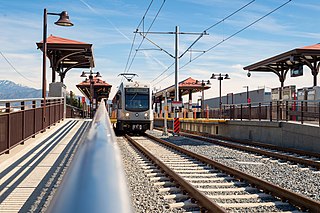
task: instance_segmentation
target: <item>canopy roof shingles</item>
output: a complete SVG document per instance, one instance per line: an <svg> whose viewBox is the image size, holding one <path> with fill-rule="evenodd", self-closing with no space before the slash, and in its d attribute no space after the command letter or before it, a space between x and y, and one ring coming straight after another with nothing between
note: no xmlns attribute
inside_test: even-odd
<svg viewBox="0 0 320 213"><path fill-rule="evenodd" d="M311 70L314 79L313 83L315 87L317 84L317 76L319 72L320 64L320 43L312 45L294 49L278 55L269 58L250 65L243 68L244 70L262 72L273 72L278 76L281 83L281 87L283 87L286 76L289 70L294 66L299 64L308 66Z"/></svg>
<svg viewBox="0 0 320 213"><path fill-rule="evenodd" d="M190 77L180 82L179 83L179 96L186 95L192 93L198 92L204 90L206 90L210 88L210 86L204 85L196 80ZM174 97L175 91L175 85L170 86L160 91L156 92L154 96L157 98L160 97L162 97L165 91L168 91L166 92L170 93L170 97ZM180 98L179 99L180 101Z"/></svg>
<svg viewBox="0 0 320 213"><path fill-rule="evenodd" d="M52 82L55 82L55 73L56 71L59 75L62 83L66 74L70 69L75 68L87 68L94 67L94 60L93 55L92 44L82 42L50 35L47 39L47 56L50 61L50 65L52 69ZM42 46L43 48L43 41L36 43L37 47L43 51Z"/></svg>
<svg viewBox="0 0 320 213"><path fill-rule="evenodd" d="M87 98L91 100L91 98L97 98L98 103L103 98L104 98L108 99L112 85L109 84L97 77L93 77L92 82L87 78L82 82L75 86L87 97ZM90 86L91 83L92 85L93 93L93 97L91 97Z"/></svg>

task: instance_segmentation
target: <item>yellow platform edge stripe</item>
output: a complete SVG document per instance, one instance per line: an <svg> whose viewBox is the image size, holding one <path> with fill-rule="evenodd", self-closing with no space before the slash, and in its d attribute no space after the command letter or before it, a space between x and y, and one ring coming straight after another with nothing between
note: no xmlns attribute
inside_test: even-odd
<svg viewBox="0 0 320 213"><path fill-rule="evenodd" d="M118 120L114 118L110 118L111 123L116 123L117 121Z"/></svg>
<svg viewBox="0 0 320 213"><path fill-rule="evenodd" d="M203 122L209 123L213 122L212 123L216 122L220 123L224 123L227 121L223 119L207 119L199 118L195 119L191 118L181 118L178 120L185 121L191 121L200 122L198 121ZM117 119L112 118L110 119L111 123L116 123L117 121ZM164 118L156 118L153 120L164 120ZM168 121L173 121L173 118L167 118Z"/></svg>
<svg viewBox="0 0 320 213"><path fill-rule="evenodd" d="M196 118L197 119L191 118L181 118L178 120L184 121L188 121L203 122L209 122L207 123L213 122L224 123L228 120L220 119L212 119ZM154 118L154 120L164 120L164 118ZM172 122L173 118L167 118L167 120L171 120Z"/></svg>

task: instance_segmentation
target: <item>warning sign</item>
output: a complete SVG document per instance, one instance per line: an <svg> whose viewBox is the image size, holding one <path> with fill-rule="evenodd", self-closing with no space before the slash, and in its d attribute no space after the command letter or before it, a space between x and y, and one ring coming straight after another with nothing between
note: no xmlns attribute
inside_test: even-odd
<svg viewBox="0 0 320 213"><path fill-rule="evenodd" d="M174 118L174 132L175 134L179 134L180 130L180 123L179 118Z"/></svg>

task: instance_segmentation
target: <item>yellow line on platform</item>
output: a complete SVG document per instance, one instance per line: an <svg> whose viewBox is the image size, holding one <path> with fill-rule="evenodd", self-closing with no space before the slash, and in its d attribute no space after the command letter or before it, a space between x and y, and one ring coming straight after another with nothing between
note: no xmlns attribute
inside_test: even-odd
<svg viewBox="0 0 320 213"><path fill-rule="evenodd" d="M181 118L178 120L185 121L199 122L214 123L225 123L226 121L227 120L221 119L212 119L196 118L198 119L190 118ZM156 118L153 120L164 120L164 118ZM167 120L171 121L174 119L172 118L167 118Z"/></svg>
<svg viewBox="0 0 320 213"><path fill-rule="evenodd" d="M200 118L196 119L190 118L181 118L178 120L189 122L187 121L197 122L214 123L225 123L226 121L227 120L221 119L206 119ZM116 123L118 119L112 118L110 119L111 123ZM164 118L154 118L155 122L157 120L164 120ZM167 118L168 121L173 121L173 118Z"/></svg>
<svg viewBox="0 0 320 213"><path fill-rule="evenodd" d="M111 123L116 123L117 121L117 119L112 118L110 119Z"/></svg>

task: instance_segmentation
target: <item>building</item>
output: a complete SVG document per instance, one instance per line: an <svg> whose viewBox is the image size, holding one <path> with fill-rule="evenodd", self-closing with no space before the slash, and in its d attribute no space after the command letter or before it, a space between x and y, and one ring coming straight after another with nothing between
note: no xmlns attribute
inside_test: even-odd
<svg viewBox="0 0 320 213"><path fill-rule="evenodd" d="M256 90L250 91L249 90L248 94L250 101L251 104L254 105L260 103L266 103L271 101L271 92L266 92L264 88ZM230 93L225 96L221 96L222 101L222 105L229 104L246 104L248 103L247 98L247 92L242 92L240 93ZM204 100L204 104L210 108L219 108L219 96L214 98Z"/></svg>

